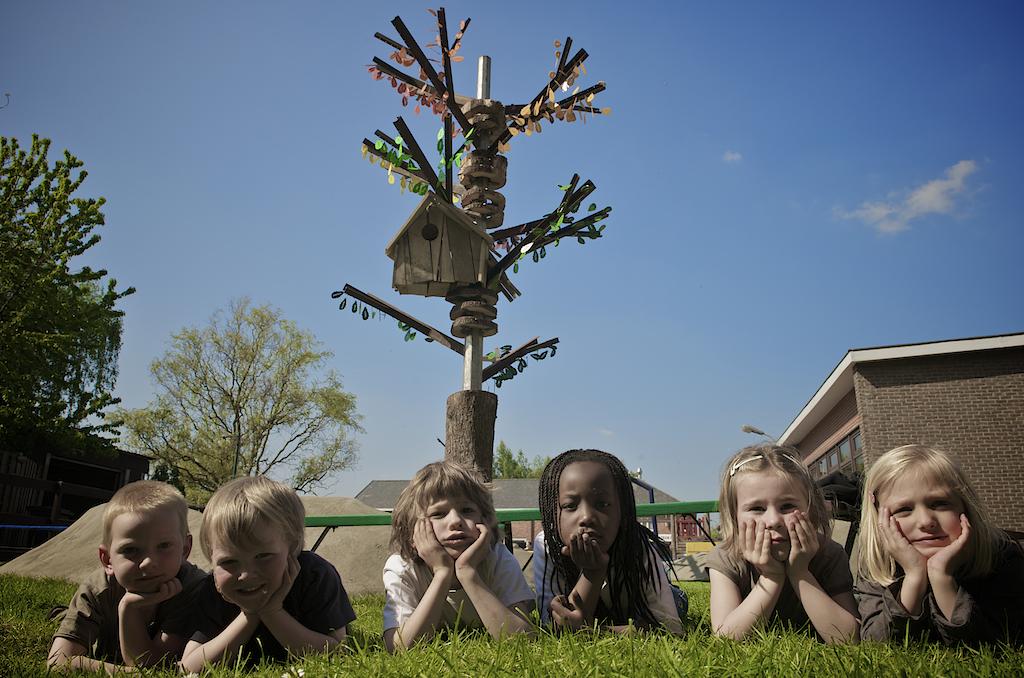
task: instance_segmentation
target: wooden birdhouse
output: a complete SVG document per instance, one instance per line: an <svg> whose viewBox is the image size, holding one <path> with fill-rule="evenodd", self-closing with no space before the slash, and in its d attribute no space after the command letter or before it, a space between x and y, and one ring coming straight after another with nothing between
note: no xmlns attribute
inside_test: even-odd
<svg viewBox="0 0 1024 678"><path fill-rule="evenodd" d="M439 198L433 193L428 193L404 225L386 246L386 255L394 261L393 286L400 294L414 294L424 296L445 296L453 285L486 284L488 256L494 240L464 212Z"/></svg>

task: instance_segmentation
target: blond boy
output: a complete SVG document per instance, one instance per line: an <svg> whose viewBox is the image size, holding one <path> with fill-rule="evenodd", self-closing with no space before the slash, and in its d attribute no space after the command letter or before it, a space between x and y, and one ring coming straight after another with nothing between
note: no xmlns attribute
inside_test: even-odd
<svg viewBox="0 0 1024 678"><path fill-rule="evenodd" d="M246 663L256 663L261 659L286 660L288 656L327 651L345 639L348 624L356 618L336 568L314 552L303 551L305 509L293 489L263 476L237 478L218 489L205 508L200 537L201 547L214 568L198 589L195 624L197 629L187 644L181 664L186 671L199 672L209 663L234 662L240 655Z"/></svg>
<svg viewBox="0 0 1024 678"><path fill-rule="evenodd" d="M189 596L181 595L183 588L194 588L206 573L187 561L192 543L187 520L188 507L179 490L162 482L144 480L128 484L117 491L107 504L103 517L103 538L98 550L101 567L80 585L54 635L47 661L48 666L55 669L78 668L116 672L127 666L150 666L180 657L190 630Z"/></svg>

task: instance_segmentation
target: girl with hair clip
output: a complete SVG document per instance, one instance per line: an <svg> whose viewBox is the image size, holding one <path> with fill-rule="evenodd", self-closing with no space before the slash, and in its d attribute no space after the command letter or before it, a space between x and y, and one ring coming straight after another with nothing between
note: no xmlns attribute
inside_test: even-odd
<svg viewBox="0 0 1024 678"><path fill-rule="evenodd" d="M856 642L859 626L856 602L852 593L853 582L845 550L829 538L831 521L821 493L794 449L773 444L762 444L741 449L728 461L723 476L719 503L723 540L708 556L706 566L710 573L712 627L716 634L738 639L747 636L756 625L773 621L802 628L809 622L824 642Z"/></svg>
<svg viewBox="0 0 1024 678"><path fill-rule="evenodd" d="M668 548L658 537L637 521L635 499L627 470L617 457L599 450L570 450L554 458L545 468L539 481L539 500L543 529L534 542L534 578L543 620L554 624L556 628L573 630L592 626L596 622L614 631L623 632L633 627L646 628L662 627L677 635L683 633L680 610L685 617L686 596L669 583L661 560L671 560Z"/></svg>
<svg viewBox="0 0 1024 678"><path fill-rule="evenodd" d="M862 619L862 638L876 640L922 636L948 644L1024 640L1024 556L1020 547L996 527L958 464L945 453L919 444L898 447L881 456L871 467L866 478L856 568L858 577L856 590Z"/></svg>

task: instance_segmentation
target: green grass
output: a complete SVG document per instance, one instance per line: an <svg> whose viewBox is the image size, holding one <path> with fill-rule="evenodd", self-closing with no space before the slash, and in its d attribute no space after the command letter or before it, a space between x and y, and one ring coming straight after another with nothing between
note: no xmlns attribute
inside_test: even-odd
<svg viewBox="0 0 1024 678"><path fill-rule="evenodd" d="M690 597L689 633L682 639L660 634L637 634L631 637L585 634L545 635L533 640L518 637L496 643L482 633L454 633L397 656L386 655L380 637L383 595L363 596L353 600L358 616L353 629L355 646L349 653L310 658L287 665L264 666L252 672L226 668L210 669L205 675L221 678L242 674L280 678L284 675L297 676L300 668L306 676L421 676L454 675L482 678L497 676L722 676L863 675L870 676L909 675L1020 676L1024 665L1024 651L1020 648L950 649L931 644L890 645L871 643L841 647L827 646L799 633L768 632L742 643L713 637L709 632L707 583L685 582L683 586ZM0 676L44 676L43 661L55 624L45 618L54 605L66 604L76 588L66 581L0 576ZM148 671L145 675L174 676L174 671Z"/></svg>

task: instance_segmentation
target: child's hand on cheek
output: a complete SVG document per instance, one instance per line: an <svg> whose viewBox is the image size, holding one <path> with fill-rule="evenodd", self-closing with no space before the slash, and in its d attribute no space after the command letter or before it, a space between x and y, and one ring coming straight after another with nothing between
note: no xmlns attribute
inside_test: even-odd
<svg viewBox="0 0 1024 678"><path fill-rule="evenodd" d="M785 520L790 541L790 548L788 563L790 570L796 573L802 573L806 571L811 560L819 550L820 544L818 533L814 530L806 515L801 511L796 511L787 515Z"/></svg>
<svg viewBox="0 0 1024 678"><path fill-rule="evenodd" d="M878 527L884 549L902 568L905 574L919 573L923 574L926 570L927 560L910 542L905 536L888 508L883 506L880 510Z"/></svg>
<svg viewBox="0 0 1024 678"><path fill-rule="evenodd" d="M574 533L571 537L568 545L562 547L562 554L569 557L582 572L603 574L607 569L609 561L608 553L604 551L598 541L581 531Z"/></svg>
<svg viewBox="0 0 1024 678"><path fill-rule="evenodd" d="M739 537L742 549L742 557L757 570L760 575L772 579L781 579L785 574L785 563L775 560L771 552L771 538L763 524L752 520L748 520L741 523Z"/></svg>
<svg viewBox="0 0 1024 678"><path fill-rule="evenodd" d="M424 517L416 523L414 530L413 545L416 553L431 570L435 573L441 570L452 570L454 566L454 561L437 538L429 519Z"/></svg>
<svg viewBox="0 0 1024 678"><path fill-rule="evenodd" d="M131 607L142 608L154 606L166 601L178 594L182 589L182 585L180 581L177 577L173 577L162 584L156 591L146 593L126 591L120 602L121 608L127 608Z"/></svg>
<svg viewBox="0 0 1024 678"><path fill-rule="evenodd" d="M937 574L941 575L952 576L964 561L967 555L965 546L970 536L970 524L965 514L960 514L961 533L958 538L931 556L927 561L927 571L930 576Z"/></svg>
<svg viewBox="0 0 1024 678"><path fill-rule="evenodd" d="M282 609L284 599L290 591L301 568L295 555L289 554L287 567L283 575L280 586L270 595L265 604L260 610L261 613L268 613L277 611Z"/></svg>
<svg viewBox="0 0 1024 678"><path fill-rule="evenodd" d="M475 541L459 556L455 562L456 573L460 578L468 574L475 573L477 568L484 560L491 549L490 536L489 528L484 523L478 523L475 527L479 530L479 534Z"/></svg>
<svg viewBox="0 0 1024 678"><path fill-rule="evenodd" d="M255 615L263 605L266 599L266 595L258 597L256 596L241 596L237 598L229 591L218 588L218 591L224 600L234 605L248 615Z"/></svg>

